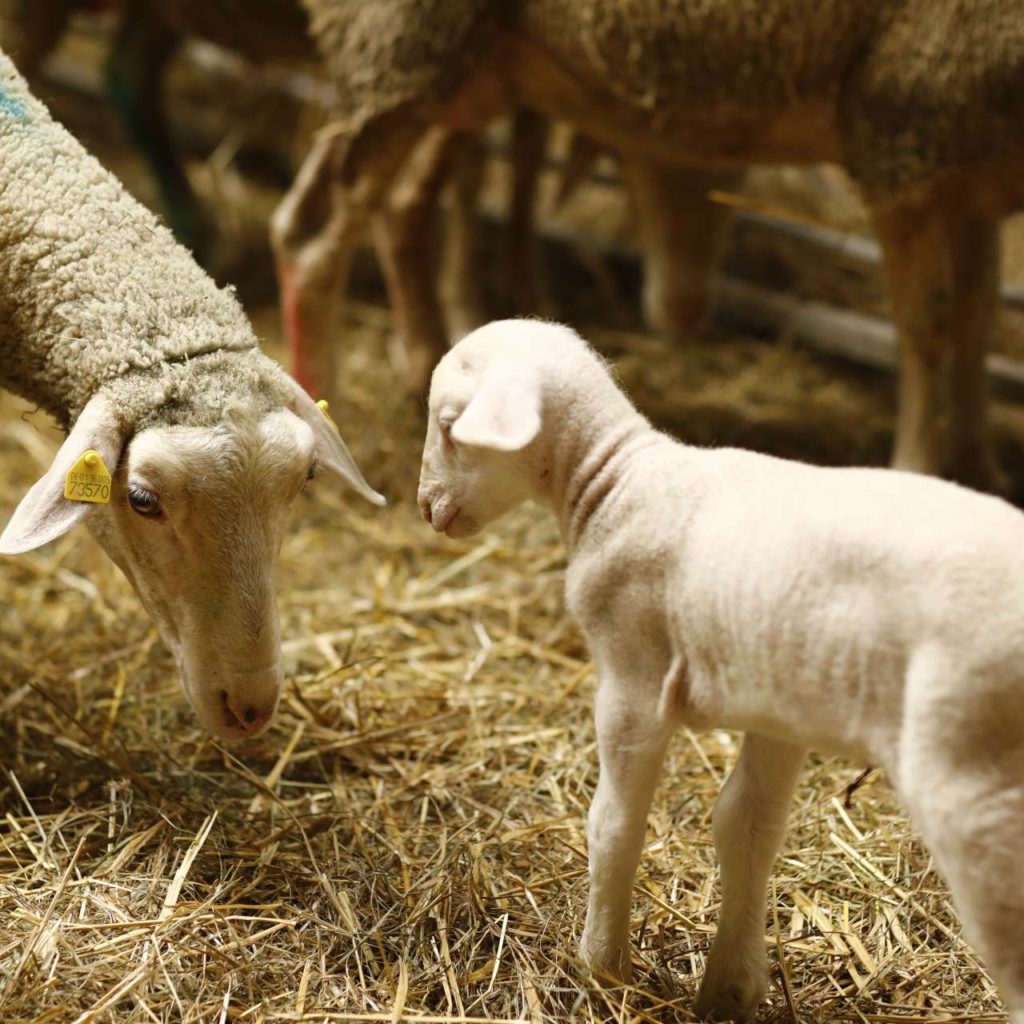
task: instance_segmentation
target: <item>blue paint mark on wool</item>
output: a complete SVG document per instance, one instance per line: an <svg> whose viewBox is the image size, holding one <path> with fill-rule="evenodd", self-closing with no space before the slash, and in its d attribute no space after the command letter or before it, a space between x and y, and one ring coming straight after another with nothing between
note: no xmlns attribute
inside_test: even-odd
<svg viewBox="0 0 1024 1024"><path fill-rule="evenodd" d="M27 123L28 117L25 106L20 99L11 96L0 86L0 108L4 113L22 123Z"/></svg>

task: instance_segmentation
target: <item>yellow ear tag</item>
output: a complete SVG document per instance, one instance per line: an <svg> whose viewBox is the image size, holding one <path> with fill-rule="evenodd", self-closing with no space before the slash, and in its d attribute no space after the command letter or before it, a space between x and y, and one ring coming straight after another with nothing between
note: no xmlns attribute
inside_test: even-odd
<svg viewBox="0 0 1024 1024"><path fill-rule="evenodd" d="M329 413L329 402L325 399L320 399L316 404L328 421L336 431L340 433L339 429Z"/></svg>
<svg viewBox="0 0 1024 1024"><path fill-rule="evenodd" d="M73 465L67 474L65 482L64 496L67 500L108 504L111 496L111 476L98 452L90 448L84 452Z"/></svg>

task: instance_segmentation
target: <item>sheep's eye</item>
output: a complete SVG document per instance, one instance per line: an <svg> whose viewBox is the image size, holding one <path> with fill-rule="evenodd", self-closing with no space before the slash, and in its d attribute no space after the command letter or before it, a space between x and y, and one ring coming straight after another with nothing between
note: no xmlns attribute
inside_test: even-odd
<svg viewBox="0 0 1024 1024"><path fill-rule="evenodd" d="M316 479L318 467L316 462L313 462L309 467L306 476L306 481L312 481Z"/></svg>
<svg viewBox="0 0 1024 1024"><path fill-rule="evenodd" d="M140 514L153 517L160 514L162 510L159 499L152 491L138 485L129 485L128 496L129 503L133 510Z"/></svg>

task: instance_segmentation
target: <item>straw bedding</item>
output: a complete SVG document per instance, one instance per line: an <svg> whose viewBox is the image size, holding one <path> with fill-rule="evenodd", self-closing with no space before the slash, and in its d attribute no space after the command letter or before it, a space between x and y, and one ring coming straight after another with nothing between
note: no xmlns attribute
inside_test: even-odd
<svg viewBox="0 0 1024 1024"><path fill-rule="evenodd" d="M179 689L171 660L127 585L82 531L0 566L0 1023L5 1024L358 1021L686 1021L714 929L719 896L708 821L715 796L737 753L737 737L723 732L677 735L654 803L634 900L635 985L627 990L597 988L581 971L575 952L586 896L585 817L598 774L590 712L594 675L561 597L564 558L551 518L527 507L479 538L457 543L436 537L418 519L414 501L423 413L399 394L385 355L391 320L380 306L352 304L343 330L346 406L336 416L369 481L390 496L391 507L377 511L320 483L301 502L283 551L279 587L287 683L277 720L267 736L237 748L222 748L198 727ZM764 926L775 978L762 1020L784 1022L1002 1021L994 989L963 940L945 886L877 773L848 795L861 766L813 759L798 791ZM705 339L678 350L643 335L586 326L607 295L571 294L552 280L561 311L613 357L626 387L658 422L696 444L739 444L822 462L883 463L891 435L892 381L750 339ZM0 519L6 517L47 463L59 437L43 416L0 394ZM256 193L230 172L213 179L221 221L254 216ZM1024 483L1022 411L1002 406L996 416L1004 465ZM280 356L276 308L249 301L259 335ZM124 174L123 153L108 142L104 160Z"/></svg>
<svg viewBox="0 0 1024 1024"><path fill-rule="evenodd" d="M577 1021L686 1021L715 924L718 895L708 821L714 797L737 752L737 737L721 732L677 735L655 800L633 908L637 983L628 990L601 990L581 974L575 953L586 893L584 822L598 772L590 715L594 677L561 595L564 559L551 518L528 507L482 537L458 543L434 537L417 518L414 500L423 413L398 395L384 357L389 317L376 306L355 306L345 328L347 405L338 418L370 480L393 500L378 512L319 485L302 501L283 553L280 592L288 683L276 723L267 736L235 749L222 748L198 728L179 691L171 662L126 584L82 532L0 567L0 1019L14 1022ZM874 774L843 803L860 766L815 759L798 792L766 922L776 978L762 1019L773 1021L1002 1021L994 991L961 935L948 895L882 779ZM890 397L876 379L845 376L800 354L742 339L697 343L683 355L644 337L594 331L643 405L690 438L744 443L836 460L881 458L888 437ZM53 449L57 433L7 396L0 405L0 510L5 516ZM274 349L275 310L253 310Z"/></svg>

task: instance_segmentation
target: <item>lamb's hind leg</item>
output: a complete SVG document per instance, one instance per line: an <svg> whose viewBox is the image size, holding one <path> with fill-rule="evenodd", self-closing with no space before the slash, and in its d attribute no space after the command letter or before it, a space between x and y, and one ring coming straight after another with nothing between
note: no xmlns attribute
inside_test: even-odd
<svg viewBox="0 0 1024 1024"><path fill-rule="evenodd" d="M908 675L905 721L895 776L910 815L949 885L968 940L980 954L1008 1009L1010 1024L1024 1024L1024 742L1024 714L1020 709L1019 660L1006 671L1002 682L986 686L986 680L962 678L952 661L935 656L919 657Z"/></svg>
<svg viewBox="0 0 1024 1024"><path fill-rule="evenodd" d="M718 927L696 1005L696 1014L703 1019L743 1022L753 1020L768 983L768 964L765 947L765 899L768 876L785 833L789 806L804 757L803 749L765 737L747 734L739 758L716 803L713 818L713 833L721 869L722 903Z"/></svg>

